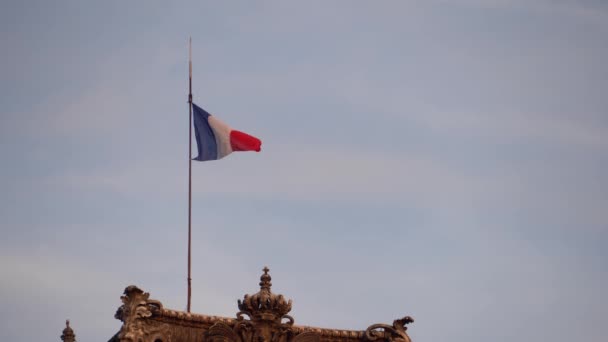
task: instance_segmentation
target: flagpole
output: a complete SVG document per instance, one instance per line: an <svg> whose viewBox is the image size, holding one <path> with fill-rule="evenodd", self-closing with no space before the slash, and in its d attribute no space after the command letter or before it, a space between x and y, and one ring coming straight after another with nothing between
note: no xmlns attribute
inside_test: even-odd
<svg viewBox="0 0 608 342"><path fill-rule="evenodd" d="M192 67L191 36L189 42L189 94L188 98L189 108L189 155L188 159L189 163L188 198L188 260L187 262L188 266L187 287L188 285L187 294L187 312L190 313L191 309L191 203L192 195L191 197L192 152Z"/></svg>

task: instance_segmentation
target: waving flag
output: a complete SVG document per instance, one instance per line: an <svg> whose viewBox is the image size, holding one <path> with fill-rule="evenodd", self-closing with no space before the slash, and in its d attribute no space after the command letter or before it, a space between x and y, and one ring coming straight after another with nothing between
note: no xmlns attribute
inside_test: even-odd
<svg viewBox="0 0 608 342"><path fill-rule="evenodd" d="M200 161L215 160L220 159L235 151L254 151L259 152L261 149L261 141L257 138L242 132L233 129L203 109L192 103L195 134L199 154L194 160Z"/></svg>

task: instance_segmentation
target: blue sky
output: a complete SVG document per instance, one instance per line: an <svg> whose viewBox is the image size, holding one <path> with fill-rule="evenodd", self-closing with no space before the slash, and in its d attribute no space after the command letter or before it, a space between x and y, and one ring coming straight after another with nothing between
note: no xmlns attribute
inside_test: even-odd
<svg viewBox="0 0 608 342"><path fill-rule="evenodd" d="M193 36L194 101L232 126L263 139L263 152L234 154L219 162L193 163L193 312L231 316L237 311L236 300L256 290L262 266L270 266L275 291L295 300L292 312L297 324L358 330L408 314L416 319L409 332L415 341L604 341L603 318L608 317L608 32L608 7L600 1L435 0L427 1L188 2L134 1L5 1L0 4L1 52L0 75L0 271L0 339L10 341L57 340L68 317L80 342L112 337L121 324L113 318L123 288L135 283L172 309L186 308L187 164L187 40Z"/></svg>

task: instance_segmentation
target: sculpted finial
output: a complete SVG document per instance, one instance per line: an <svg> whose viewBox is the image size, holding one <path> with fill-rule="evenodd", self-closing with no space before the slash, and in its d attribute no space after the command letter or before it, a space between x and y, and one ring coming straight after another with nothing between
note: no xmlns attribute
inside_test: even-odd
<svg viewBox="0 0 608 342"><path fill-rule="evenodd" d="M75 342L75 336L74 332L70 326L69 324L69 320L66 320L66 326L61 336L62 341L67 342Z"/></svg>
<svg viewBox="0 0 608 342"><path fill-rule="evenodd" d="M260 278L260 291L251 295L245 295L242 301L238 300L238 305L240 312L236 314L239 318L243 313L255 320L280 321L291 310L292 300L287 301L282 295L272 293L271 288L271 278L268 267L263 268L263 273ZM293 323L293 319L290 317L285 317L291 322Z"/></svg>
<svg viewBox="0 0 608 342"><path fill-rule="evenodd" d="M271 281L271 277L268 272L270 271L268 267L266 265L263 269L264 273L260 278L260 282L259 284L261 289L265 289L269 290L272 285Z"/></svg>

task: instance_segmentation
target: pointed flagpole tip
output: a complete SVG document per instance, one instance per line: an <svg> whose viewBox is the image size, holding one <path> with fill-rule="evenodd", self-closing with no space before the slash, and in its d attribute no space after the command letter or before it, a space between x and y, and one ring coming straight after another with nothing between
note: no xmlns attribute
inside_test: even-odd
<svg viewBox="0 0 608 342"><path fill-rule="evenodd" d="M189 48L188 53L189 63L189 78L192 79L192 39L190 36L189 41ZM191 92L191 84L190 86L190 94Z"/></svg>

